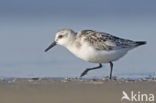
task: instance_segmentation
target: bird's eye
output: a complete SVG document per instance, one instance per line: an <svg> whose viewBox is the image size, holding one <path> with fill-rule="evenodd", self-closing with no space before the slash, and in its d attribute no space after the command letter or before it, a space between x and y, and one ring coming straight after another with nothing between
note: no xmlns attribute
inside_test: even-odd
<svg viewBox="0 0 156 103"><path fill-rule="evenodd" d="M63 36L64 35L59 35L58 38L62 38Z"/></svg>

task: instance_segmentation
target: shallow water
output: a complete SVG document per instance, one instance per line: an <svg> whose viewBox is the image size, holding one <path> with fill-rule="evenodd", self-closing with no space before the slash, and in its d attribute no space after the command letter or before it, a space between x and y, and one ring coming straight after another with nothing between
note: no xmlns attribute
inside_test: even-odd
<svg viewBox="0 0 156 103"><path fill-rule="evenodd" d="M156 10L156 7L151 5L146 5L150 12L144 11L143 4L139 7L142 8L137 10L140 12L146 12L142 14L137 14L137 11L131 11L131 14L119 12L121 10L117 10L117 12L115 15L114 11L105 10L106 14L101 12L101 8L97 7L92 7L96 10L85 14L90 9L85 9L81 15L80 9L74 8L72 12L67 11L68 16L63 11L63 14L57 14L57 12L53 12L59 7L57 7L49 14L47 11L45 15L44 14L45 9L37 14L32 13L36 11L22 11L20 16L20 12L13 14L9 13L6 11L0 15L0 48L0 77L57 77L79 77L81 73L86 68L96 66L97 64L88 63L78 59L69 52L64 48L60 46L55 47L46 53L44 51L54 39L55 34L59 29L64 28L70 28L76 31L87 29L91 29L110 33L115 35L121 37L134 40L143 40L147 41L147 45L139 47L131 51L124 57L118 61L114 63L113 75L119 77L127 77L131 78L136 77L147 77L150 75L155 76L156 71L155 66L155 54L156 48L155 44L156 32L156 16L151 10ZM91 77L103 77L108 76L109 72L109 65L105 63L102 69L89 72L86 78ZM40 3L36 6L44 6L49 3L46 0L45 4ZM21 10L24 10L28 4L27 2ZM92 16L92 12L96 13L99 16ZM72 6L68 8L65 5L65 10L69 10ZM83 4L82 7L86 7ZM88 8L93 8L89 6ZM106 7L101 7L104 9ZM78 15L75 10L77 10ZM16 7L16 4L13 5ZM111 10L115 10L115 8ZM31 9L35 10L34 8ZM108 13L111 12L111 14Z"/></svg>

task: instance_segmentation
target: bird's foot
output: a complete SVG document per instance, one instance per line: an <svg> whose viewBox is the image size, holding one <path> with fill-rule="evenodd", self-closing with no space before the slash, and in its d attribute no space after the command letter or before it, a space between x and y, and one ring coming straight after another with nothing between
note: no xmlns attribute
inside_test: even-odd
<svg viewBox="0 0 156 103"><path fill-rule="evenodd" d="M90 70L86 69L85 71L81 73L80 77L82 77L87 74L87 72Z"/></svg>

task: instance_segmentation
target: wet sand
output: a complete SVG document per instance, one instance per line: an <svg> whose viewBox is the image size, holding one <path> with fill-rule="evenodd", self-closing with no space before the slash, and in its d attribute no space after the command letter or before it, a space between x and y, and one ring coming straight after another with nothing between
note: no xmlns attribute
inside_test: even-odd
<svg viewBox="0 0 156 103"><path fill-rule="evenodd" d="M121 103L121 99L122 95L123 97L122 91L124 91L129 94L132 91L136 92L140 91L140 95L142 93L152 93L156 95L156 81L155 79L143 80L145 79L133 80L111 80L103 79L99 80L91 79L84 80L74 79L68 79L40 78L34 78L32 79L1 79L0 82L0 103ZM129 101L125 100L122 103L130 103ZM155 102L151 102L149 103L153 103Z"/></svg>

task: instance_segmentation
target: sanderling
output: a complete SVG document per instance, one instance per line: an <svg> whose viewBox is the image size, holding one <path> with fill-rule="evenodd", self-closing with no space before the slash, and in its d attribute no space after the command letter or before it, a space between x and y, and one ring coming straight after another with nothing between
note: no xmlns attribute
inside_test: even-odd
<svg viewBox="0 0 156 103"><path fill-rule="evenodd" d="M87 61L93 63L98 63L99 65L99 66L91 68L87 68L80 76L81 77L87 74L88 71L101 68L102 67L102 63L110 63L110 80L112 77L113 64L112 62L117 60L122 57L130 50L141 45L143 45L147 43L144 41L134 41L117 37L107 33L95 31L93 30L84 30L80 31L77 33L70 29L62 29L56 33L55 40L45 51L46 52L57 44L62 45L79 58L85 61Z"/></svg>

